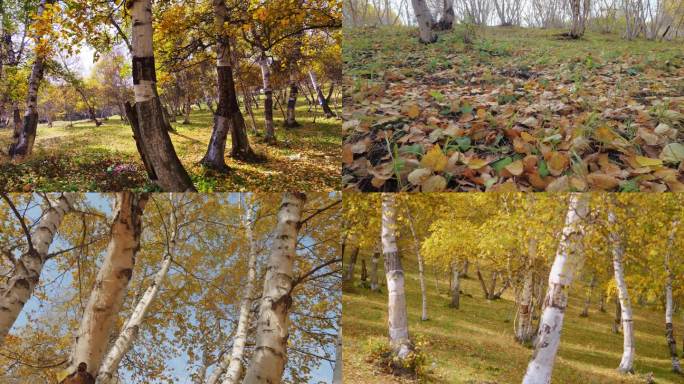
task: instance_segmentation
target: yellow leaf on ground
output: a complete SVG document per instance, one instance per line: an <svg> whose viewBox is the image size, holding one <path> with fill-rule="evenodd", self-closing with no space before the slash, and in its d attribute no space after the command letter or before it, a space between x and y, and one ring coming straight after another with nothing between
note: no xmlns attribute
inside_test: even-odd
<svg viewBox="0 0 684 384"><path fill-rule="evenodd" d="M522 160L517 160L506 166L505 165L505 169L515 176L520 176L523 172L523 164Z"/></svg>
<svg viewBox="0 0 684 384"><path fill-rule="evenodd" d="M642 156L636 156L635 160L640 166L645 167L658 167L663 165L663 161L659 159L650 158Z"/></svg>
<svg viewBox="0 0 684 384"><path fill-rule="evenodd" d="M414 119L421 115L421 110L419 106L416 104L412 104L408 106L407 106L405 112L409 118Z"/></svg>
<svg viewBox="0 0 684 384"><path fill-rule="evenodd" d="M611 190L615 188L619 185L619 180L615 177L600 173L593 173L588 175L587 176L587 181L591 188L595 190Z"/></svg>
<svg viewBox="0 0 684 384"><path fill-rule="evenodd" d="M485 167L489 162L486 160L477 158L473 158L468 161L468 167L475 170Z"/></svg>
<svg viewBox="0 0 684 384"><path fill-rule="evenodd" d="M425 154L421 160L421 167L429 168L437 172L443 171L446 167L448 162L448 158L442 151L439 145L434 146Z"/></svg>

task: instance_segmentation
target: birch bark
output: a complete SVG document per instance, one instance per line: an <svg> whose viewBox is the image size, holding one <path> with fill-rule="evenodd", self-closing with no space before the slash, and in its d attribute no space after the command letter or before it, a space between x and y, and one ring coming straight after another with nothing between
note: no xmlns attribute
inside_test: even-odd
<svg viewBox="0 0 684 384"><path fill-rule="evenodd" d="M633 372L633 363L635 351L633 327L633 321L631 303L624 275L623 259L624 255L624 244L617 226L617 219L615 213L611 210L608 214L608 219L611 227L609 237L612 250L614 275L618 292L618 296L620 304L623 332L623 355L619 366L617 370L622 373L629 373Z"/></svg>
<svg viewBox="0 0 684 384"><path fill-rule="evenodd" d="M13 276L5 283L0 286L0 345L3 342L24 306L31 296L35 287L39 281L42 270L47 259L48 250L61 223L66 213L71 210L74 198L71 194L66 193L60 195L57 199L49 200L50 207L43 213L42 217L31 234L31 243L28 250L18 258Z"/></svg>
<svg viewBox="0 0 684 384"><path fill-rule="evenodd" d="M242 384L277 384L281 382L283 372L287 357L288 321L288 312L292 302L291 295L293 279L293 265L296 254L296 245L303 207L306 197L303 193L284 193L278 215L278 222L275 232L274 243L269 258L257 323L256 342L254 351L244 379Z"/></svg>
<svg viewBox="0 0 684 384"><path fill-rule="evenodd" d="M523 380L523 384L546 384L550 383L557 350L560 343L560 338L564 315L567 304L567 289L572 282L574 273L581 263L582 255L581 240L583 236L582 222L586 218L588 211L588 196L575 193L571 195L562 235L549 276L547 292L544 305L544 309L541 317L535 345L535 350Z"/></svg>
<svg viewBox="0 0 684 384"><path fill-rule="evenodd" d="M397 216L395 195L390 193L382 193L382 232L381 236L388 293L388 306L389 334L390 344L394 354L400 359L405 358L413 348L409 337L407 311L404 283L404 274L396 239L397 223Z"/></svg>
<svg viewBox="0 0 684 384"><path fill-rule="evenodd" d="M72 373L65 380L76 375L80 372L85 372L94 380L98 372L108 345L110 335L125 296L127 287L132 275L136 254L139 248L140 237L142 230L142 215L147 199L147 195L137 195L131 192L122 192L117 194L114 209L114 219L110 227L111 235L104 260L100 268L83 315L72 352L70 366L67 370Z"/></svg>

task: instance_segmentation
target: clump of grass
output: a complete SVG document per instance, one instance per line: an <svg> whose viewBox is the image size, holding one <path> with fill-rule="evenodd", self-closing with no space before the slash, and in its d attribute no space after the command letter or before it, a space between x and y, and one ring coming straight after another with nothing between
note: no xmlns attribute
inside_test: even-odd
<svg viewBox="0 0 684 384"><path fill-rule="evenodd" d="M407 378L421 382L426 382L428 379L428 355L423 351L427 342L420 337L414 344L412 349L405 358L400 358L395 355L386 341L373 340L369 341L369 352L367 362L374 364L386 374L391 374L395 376Z"/></svg>

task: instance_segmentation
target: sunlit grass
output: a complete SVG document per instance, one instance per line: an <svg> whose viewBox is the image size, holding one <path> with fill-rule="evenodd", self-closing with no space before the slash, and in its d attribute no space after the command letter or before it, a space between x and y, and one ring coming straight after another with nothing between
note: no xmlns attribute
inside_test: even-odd
<svg viewBox="0 0 684 384"><path fill-rule="evenodd" d="M206 152L213 125L213 115L206 107L192 112L189 125L182 124L183 118L171 123L175 130L171 135L176 152L193 179L197 188L202 191L263 190L339 190L341 154L341 132L339 119L325 119L319 111L309 111L302 99L297 108L297 120L303 126L293 129L283 129L283 116L278 109L273 112L278 144L272 147L261 142L264 124L263 109L255 109L255 121L259 136L255 136L249 114L244 116L253 149L266 158L266 162L248 163L225 158L231 170L227 175L207 170L198 164ZM112 116L99 127L90 121L66 122L54 122L52 128L40 123L33 155L21 165L9 164L6 154L12 135L11 129L0 130L0 185L5 190L73 190L100 191L150 188L133 140L130 126L124 125L118 116ZM108 173L108 168L121 164L130 164L135 170L120 180ZM227 155L232 143L228 135Z"/></svg>
<svg viewBox="0 0 684 384"><path fill-rule="evenodd" d="M432 371L429 382L440 383L520 383L533 349L517 344L513 335L514 302L510 290L498 301L485 301L478 280L471 278L462 281L461 309L455 310L449 307L448 282L445 277L427 273L429 321L420 321L421 301L416 262L411 255L405 254L406 282L410 334L413 338L420 337L427 340L428 346L424 349L430 357L428 364ZM598 312L596 304L592 305L588 319L579 317L584 295L583 287L576 283L571 292L569 308L566 314L560 347L554 370L553 384L639 384L644 382L643 375L653 372L657 383L668 384L682 383L683 378L670 372L671 365L665 342L662 312L649 308L635 307L635 333L637 350L635 364L636 374L626 376L616 373L622 352L622 336L611 333L614 309L612 301L606 304L607 313ZM382 292L374 293L358 286L347 286L343 298L345 380L355 383L401 383L398 379L385 375L366 361L371 342L387 341L386 288L382 285ZM380 279L384 282L384 274L380 266Z"/></svg>

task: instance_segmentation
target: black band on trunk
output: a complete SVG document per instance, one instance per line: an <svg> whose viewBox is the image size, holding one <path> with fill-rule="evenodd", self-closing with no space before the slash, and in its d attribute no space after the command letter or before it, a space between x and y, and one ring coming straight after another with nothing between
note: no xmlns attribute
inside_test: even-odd
<svg viewBox="0 0 684 384"><path fill-rule="evenodd" d="M154 57L133 57L133 66L132 71L134 84L139 84L141 80L146 80L156 82L156 75Z"/></svg>

